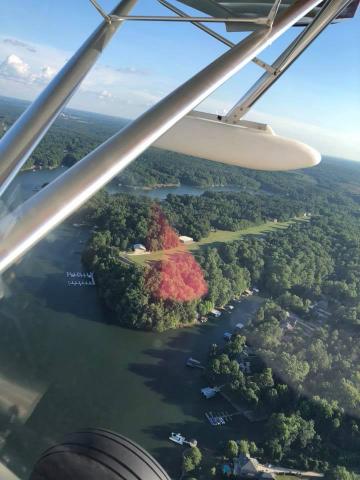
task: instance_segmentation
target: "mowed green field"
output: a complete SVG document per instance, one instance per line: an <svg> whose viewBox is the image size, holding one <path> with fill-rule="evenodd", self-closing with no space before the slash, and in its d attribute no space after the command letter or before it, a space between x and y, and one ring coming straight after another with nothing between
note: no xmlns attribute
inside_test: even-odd
<svg viewBox="0 0 360 480"><path fill-rule="evenodd" d="M237 231L219 230L211 233L206 237L197 242L164 251L160 251L142 254L125 254L124 258L140 265L143 265L148 262L161 260L165 257L181 251L195 251L204 246L211 246L215 247L222 243L231 242L237 240L246 235L261 235L273 231L286 229L290 225L298 221L307 221L304 219L294 219L289 221L276 223L272 222L267 222L261 225L251 227Z"/></svg>
<svg viewBox="0 0 360 480"><path fill-rule="evenodd" d="M300 480L300 478L293 475L276 475L276 480Z"/></svg>

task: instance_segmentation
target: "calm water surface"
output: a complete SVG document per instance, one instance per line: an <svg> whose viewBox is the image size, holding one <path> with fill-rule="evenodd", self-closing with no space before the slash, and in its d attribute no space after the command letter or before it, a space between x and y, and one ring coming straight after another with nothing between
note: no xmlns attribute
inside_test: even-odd
<svg viewBox="0 0 360 480"><path fill-rule="evenodd" d="M21 263L6 273L1 283L0 321L0 459L25 480L35 460L45 448L57 441L66 433L85 427L97 427L108 428L131 437L155 455L174 478L178 478L182 448L168 441L168 436L172 430L198 440L200 448L213 448L226 439L241 437L241 433L254 428L238 416L226 427L214 428L205 422L205 411L232 411L221 399L214 399L209 402L201 398L200 388L206 386L200 371L188 369L183 365L189 356L203 360L211 343L222 342L222 334L257 307L251 300L239 304L232 315L225 314L218 320L199 326L163 334L136 332L107 324L106 314L99 303L94 287L67 287L66 271L82 271L80 254L89 233L85 230L65 224L59 227L29 253ZM33 194L34 190L63 171L27 172L20 174L12 191L7 195L6 202L13 205ZM185 187L180 187L170 192L200 194L204 190ZM144 192L151 197L164 198L170 189Z"/></svg>
<svg viewBox="0 0 360 480"><path fill-rule="evenodd" d="M15 205L32 195L45 184L50 182L66 171L66 168L58 168L53 170L31 171L21 172L15 179L9 190L6 194L5 201L6 205ZM145 196L156 199L161 200L165 199L168 194L187 195L200 195L207 190L216 191L242 191L241 187L233 186L204 188L182 185L178 187L167 187L148 190L137 189L119 185L119 181L114 181L107 185L106 190L110 193L125 193Z"/></svg>

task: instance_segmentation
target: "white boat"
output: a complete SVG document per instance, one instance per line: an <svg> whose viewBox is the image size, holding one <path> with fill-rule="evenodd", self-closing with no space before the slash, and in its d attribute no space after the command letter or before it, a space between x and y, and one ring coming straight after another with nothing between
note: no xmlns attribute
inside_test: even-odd
<svg viewBox="0 0 360 480"><path fill-rule="evenodd" d="M173 431L169 437L169 440L174 442L175 443L182 445L185 443L185 437L184 437L179 433L175 433Z"/></svg>
<svg viewBox="0 0 360 480"><path fill-rule="evenodd" d="M187 360L187 365L190 366L199 366L201 365L200 361L197 360L191 357Z"/></svg>

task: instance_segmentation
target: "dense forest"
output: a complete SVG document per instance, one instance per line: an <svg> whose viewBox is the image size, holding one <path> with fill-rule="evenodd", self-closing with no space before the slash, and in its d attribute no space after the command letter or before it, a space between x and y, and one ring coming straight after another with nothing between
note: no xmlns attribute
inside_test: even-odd
<svg viewBox="0 0 360 480"><path fill-rule="evenodd" d="M324 162L325 180L316 171L302 184L301 174L295 174L288 184L276 181L276 174L266 174L266 182L259 181L257 192L207 192L198 197L170 195L161 204L161 210L171 229L200 239L217 229L237 230L272 219L286 220L302 216L286 229L262 235L244 237L240 240L200 249L195 254L195 261L174 256L172 260L161 260L144 268L133 264L124 265L119 254L120 249L128 249L132 242L141 241L148 245L148 233L151 228L153 206L150 201L123 195L107 198L104 193L87 206L86 216L99 227L87 248L84 259L97 272L99 292L108 307L114 311L115 321L131 327L162 330L192 323L212 309L226 304L250 287L256 285L265 301L249 324L227 344L211 346L206 374L213 385L223 385L231 398L263 419L263 440L259 442L229 442L225 449L249 452L261 460L298 468L325 472L328 479L355 479L360 467L360 378L358 369L360 352L358 343L360 323L360 232L359 198L353 186L359 183L359 168L349 164L349 169L337 170L338 165ZM159 293L172 291L168 283L182 290L191 271L193 298L183 298ZM247 373L240 367L250 359L252 367L251 373ZM124 208L120 223L115 204L122 204ZM190 471L196 467L187 459Z"/></svg>
<svg viewBox="0 0 360 480"><path fill-rule="evenodd" d="M360 467L360 377L359 372L360 284L359 280L360 260L359 218L356 207L351 214L343 216L333 215L313 217L309 222L297 222L285 231L268 234L265 238L247 238L206 251L200 261L206 272L216 264L246 268L250 274L252 283L258 286L266 300L251 321L225 345L211 345L206 375L213 385L222 385L233 400L251 410L256 417L263 418L264 432L261 443L230 441L224 452L230 459L235 450L251 454L263 460L294 467L326 472L327 477L341 480L358 478L352 471L358 472ZM246 373L242 368L246 362L251 363L251 373Z"/></svg>
<svg viewBox="0 0 360 480"><path fill-rule="evenodd" d="M230 440L223 453L229 459L239 452L249 453L265 463L269 461L295 468L325 472L326 478L340 480L359 478L354 472L359 472L360 425L358 412L348 411L342 397L334 400L334 389L329 395L316 389L312 392L305 390L306 376L312 376L315 384L315 377L322 379L331 375L329 364L332 360L335 369L340 356L349 357L343 350L350 347L345 343L336 346L336 351L326 365L317 370L319 364L326 355L322 341L315 338L305 351L290 354L286 351L276 352L281 359L281 372L263 361L266 360L248 346L249 340L246 336L234 335L231 341L221 348L214 344L210 350L207 376L215 382L220 382L226 385L226 391L231 398L250 408L253 415L262 418L262 430L261 441L255 443L244 439L240 441ZM280 315L282 310L274 303L269 303L259 313L267 318L275 311ZM250 360L253 367L250 374L243 373L240 367L244 360ZM354 357L358 358L359 350L357 345L352 344ZM349 372L342 372L344 384L348 382ZM298 382L297 388L288 380L290 375ZM333 347L337 340L334 336L327 345ZM343 394L340 389L335 395L339 397ZM316 367L312 367L313 359L317 360ZM345 390L344 397L349 396L349 391Z"/></svg>
<svg viewBox="0 0 360 480"><path fill-rule="evenodd" d="M116 321L121 324L162 330L194 321L197 317L206 314L216 306L225 304L232 298L239 295L250 286L250 270L233 261L227 262L222 259L217 250L207 250L198 255L196 262L191 255L184 252L163 260L157 265L153 264L145 269L132 264L124 264L122 253L126 250L131 250L132 245L139 242L147 246L149 250L160 250L177 246L177 237L179 233L191 235L197 240L209 234L211 230L220 229L238 230L247 226L264 223L278 213L282 220L288 220L305 212L302 204L267 195L252 196L247 193L213 193L207 192L198 197L169 195L157 209L149 199L124 194L112 195L102 192L89 202L80 214L82 220L91 225L96 225L96 230L89 243L83 257L87 266L96 272L98 279L99 293L109 308L116 313ZM196 281L192 280L191 286L194 291L190 296L192 301L179 304L174 297L154 296L154 289L148 288L149 283L156 283L155 278L159 278L164 283L163 288L167 288L166 278L175 285L174 271L170 277L169 270L175 270L179 272L177 291L187 289L189 281L187 275L193 272L197 262L202 268L203 274L199 273ZM194 293L205 279L208 294L205 299ZM133 297L142 300L134 302ZM121 287L118 281L121 275Z"/></svg>
<svg viewBox="0 0 360 480"><path fill-rule="evenodd" d="M324 191L321 187L317 193L313 186L312 195L290 192L286 195L206 192L199 197L170 195L161 203L162 221L153 218L154 209L151 200L122 194L110 196L103 192L88 203L81 214L86 222L97 227L84 255L85 262L99 274L103 274L105 284L113 284L113 264L117 263L121 272L126 271L129 276L142 276L142 269L135 265L125 265L121 253L131 249L132 245L139 242L146 245L151 250L161 250L165 246L158 243L171 231L192 236L197 241L214 230L239 230L250 225L258 225L270 219L287 220L312 213L305 223L299 221L282 233L278 232L259 238L249 238L213 249L202 249L196 258L203 270L208 286L207 298L198 300L198 306L192 304L189 314L179 319L177 315L170 314L171 322L161 322L151 313L151 319L142 320L144 311L135 311L138 327L151 326L161 330L182 322L194 321L195 316L204 314L206 303L208 312L215 306L221 306L240 293L237 280L244 290L251 284L257 283L273 297L279 297L283 305L295 307L296 302L306 305L322 295L328 295L333 302L340 301L336 308L336 317L357 323L359 314L358 251L358 205L351 195ZM117 321L122 324L129 321L126 308L118 306L116 302L124 302L125 296L117 294L118 300L112 298L104 301L119 317ZM145 291L146 298L141 303L143 310L150 303L153 309L151 292ZM103 281L99 281L99 291L103 297ZM109 290L106 286L104 298L108 298ZM164 216L170 228L164 228Z"/></svg>
<svg viewBox="0 0 360 480"><path fill-rule="evenodd" d="M202 196L170 195L159 205L144 197L123 194L111 195L100 191L74 218L91 227L92 233L83 253L84 265L95 272L98 293L109 315L109 321L130 328L161 331L193 324L204 318L215 307L222 307L255 285L261 292L262 304L249 323L226 344L211 345L206 372L213 385L224 385L227 394L263 419L263 440L260 444L230 442L224 453L229 456L238 450L290 466L323 471L334 480L352 480L360 470L360 374L359 370L360 286L360 166L354 162L326 159L317 168L296 172L277 173L252 171L150 149L116 180L122 184L145 187L166 184L182 184L203 186L236 185L242 188L237 192L205 192ZM27 167L55 167L61 164L71 165L124 125L125 121L67 110L54 125L28 161ZM215 231L235 231L277 220L290 222L285 229L263 234L244 236L239 240L204 246L192 253L179 245L178 234L187 235L198 241ZM136 242L144 244L150 252L176 248L175 252L142 266L131 261L126 254ZM7 107L7 99L0 99L0 129L6 130L25 107L24 101ZM240 367L249 359L252 367L250 374Z"/></svg>
<svg viewBox="0 0 360 480"><path fill-rule="evenodd" d="M292 466L329 472L329 478L355 478L348 470L357 471L360 467L358 452L360 447L360 389L358 336L360 325L360 222L358 197L351 192L327 190L322 186L312 186L312 195L294 190L286 195L277 194L221 193L207 192L200 197L170 195L161 204L161 216L150 200L129 195L108 195L103 193L94 198L82 212L83 220L97 226L84 254L84 262L96 271L99 294L114 315L113 321L129 327L162 330L192 323L212 309L226 304L250 287L256 285L266 300L250 323L225 346L211 346L207 374L213 384L224 385L234 399L264 417L264 442L251 446L257 457ZM294 222L287 229L200 249L194 257L188 253L179 253L144 267L123 263L121 252L139 240L150 247L149 232L154 232L154 219L159 228L155 229L156 239L169 238L168 230L188 233L199 239L213 229L240 229L250 224L258 224L276 216L285 220L305 212L311 212L311 216ZM239 366L250 357L253 368L250 374L245 374ZM174 291L184 291L186 286L196 295L188 297L175 296ZM160 242L153 249L165 248Z"/></svg>

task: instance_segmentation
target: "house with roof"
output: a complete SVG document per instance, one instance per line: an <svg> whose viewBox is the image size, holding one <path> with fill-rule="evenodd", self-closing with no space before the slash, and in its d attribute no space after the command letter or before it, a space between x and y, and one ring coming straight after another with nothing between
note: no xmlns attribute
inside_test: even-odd
<svg viewBox="0 0 360 480"><path fill-rule="evenodd" d="M240 454L235 460L234 458L234 463L233 474L237 477L255 478L259 474L258 469L259 463L256 459L252 458L248 455Z"/></svg>
<svg viewBox="0 0 360 480"><path fill-rule="evenodd" d="M275 474L268 471L264 471L264 466L259 463L257 459L253 458L249 455L240 454L237 458L234 459L233 475L237 478L251 478L268 480L275 479Z"/></svg>

